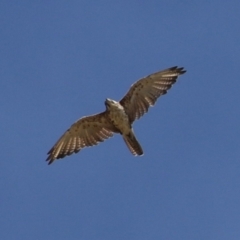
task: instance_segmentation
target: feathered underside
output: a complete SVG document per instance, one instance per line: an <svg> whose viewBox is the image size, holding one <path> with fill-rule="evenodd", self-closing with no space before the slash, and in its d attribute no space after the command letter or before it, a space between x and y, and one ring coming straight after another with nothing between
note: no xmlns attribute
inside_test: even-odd
<svg viewBox="0 0 240 240"><path fill-rule="evenodd" d="M154 105L157 99L162 95L166 94L167 92L172 86L176 81L179 75L183 74L186 72L183 68L179 68L176 66L162 71L160 71L152 74L139 80L132 85L130 89L127 93L120 101L120 103L124 108L129 117L131 124L135 120L140 118L142 116L148 111L149 107Z"/></svg>
<svg viewBox="0 0 240 240"><path fill-rule="evenodd" d="M121 131L112 123L117 121L122 123L121 118L117 117L113 114L117 119L111 119L109 112L108 106L106 111L95 115L81 118L70 127L59 139L49 152L46 160L50 165L55 159L59 159L77 152L86 147L93 146L113 136L113 133L121 133ZM119 103L123 106L125 112L128 116L129 121L126 126L131 128L133 121L140 118L142 116L148 111L149 107L154 105L157 99L162 95L166 94L167 92L177 80L178 76L186 72L183 68L174 67L157 72L139 80L133 84L127 93ZM123 135L124 140L132 153L135 155L142 155L143 151L133 133L129 135Z"/></svg>
<svg viewBox="0 0 240 240"><path fill-rule="evenodd" d="M46 160L50 164L56 159L63 158L68 155L79 152L82 148L93 146L113 136L113 133L117 131L108 120L106 114L108 113L104 112L102 113L82 118L76 122L65 132L51 149L48 153L49 155Z"/></svg>

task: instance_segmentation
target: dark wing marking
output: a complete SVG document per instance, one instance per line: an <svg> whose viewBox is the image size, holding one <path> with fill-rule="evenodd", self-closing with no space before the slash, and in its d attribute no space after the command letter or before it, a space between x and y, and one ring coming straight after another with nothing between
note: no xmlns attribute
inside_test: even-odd
<svg viewBox="0 0 240 240"><path fill-rule="evenodd" d="M160 71L152 74L135 82L125 96L121 99L120 103L124 108L129 117L131 124L135 120L140 118L142 116L147 112L149 107L154 105L157 99L162 95L166 94L167 92L172 86L176 81L179 75L183 74L186 72L183 68L179 68L176 66L162 71Z"/></svg>
<svg viewBox="0 0 240 240"><path fill-rule="evenodd" d="M100 142L102 142L112 136L116 130L112 124L108 121L106 112L102 112L102 113L90 116L84 117L80 119L76 122L65 132L51 149L48 153L49 155L46 161L50 161L47 163L50 164L56 159L63 158L68 155L79 152L82 148L96 145Z"/></svg>

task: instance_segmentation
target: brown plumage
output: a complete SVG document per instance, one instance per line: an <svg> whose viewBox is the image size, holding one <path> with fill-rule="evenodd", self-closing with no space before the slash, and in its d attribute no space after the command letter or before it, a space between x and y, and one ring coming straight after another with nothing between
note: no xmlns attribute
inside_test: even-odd
<svg viewBox="0 0 240 240"><path fill-rule="evenodd" d="M144 115L148 111L149 107L154 105L156 101L159 97L167 92L177 80L178 76L186 72L183 68L173 67L168 69L154 73L135 82L127 93L119 102L109 99L105 100L106 111L98 114L81 118L70 127L60 138L48 153L47 161L50 165L55 159L63 158L68 155L79 152L82 148L96 145L101 142L110 137L115 133L120 133L129 149L133 155L142 155L143 151L132 130L132 123L137 119Z"/></svg>
<svg viewBox="0 0 240 240"><path fill-rule="evenodd" d="M143 151L141 146L137 140L133 132L131 131L130 130L129 134L124 134L122 135L125 142L132 154L136 156L139 155L139 156L143 155Z"/></svg>

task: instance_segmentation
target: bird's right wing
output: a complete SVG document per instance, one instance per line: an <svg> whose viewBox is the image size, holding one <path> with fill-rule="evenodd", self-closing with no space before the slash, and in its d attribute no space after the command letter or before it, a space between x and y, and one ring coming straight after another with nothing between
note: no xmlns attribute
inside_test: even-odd
<svg viewBox="0 0 240 240"><path fill-rule="evenodd" d="M113 133L118 131L114 127L108 120L107 116L107 112L103 112L98 114L81 118L76 122L65 132L51 149L48 153L49 157L45 160L50 164L56 159L63 158L68 155L79 152L82 148L91 146L96 145L101 142L110 137L113 136Z"/></svg>
<svg viewBox="0 0 240 240"><path fill-rule="evenodd" d="M186 71L181 68L175 67L170 68L152 74L139 80L132 85L130 89L125 96L121 99L120 103L124 108L128 116L131 123L135 120L140 118L142 116L147 112L149 107L154 105L157 99L162 95L167 93L167 89L168 91L176 81L179 75L184 74Z"/></svg>

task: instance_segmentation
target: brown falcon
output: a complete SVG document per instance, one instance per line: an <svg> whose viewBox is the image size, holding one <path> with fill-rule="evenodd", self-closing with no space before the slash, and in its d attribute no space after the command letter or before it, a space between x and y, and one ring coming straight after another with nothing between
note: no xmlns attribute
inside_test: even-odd
<svg viewBox="0 0 240 240"><path fill-rule="evenodd" d="M132 127L132 123L137 119L144 115L148 110L149 107L154 105L158 97L167 93L167 91L176 81L179 75L183 74L186 72L183 68L174 67L154 73L135 82L125 96L118 102L107 98L105 101L106 110L103 112L95 115L84 117L75 122L60 138L48 153L49 157L45 160L50 164L56 159L63 158L68 155L79 152L82 148L96 145L101 142L110 137L115 133L120 133L129 149L133 155L142 155L143 151L141 146L135 136Z"/></svg>

